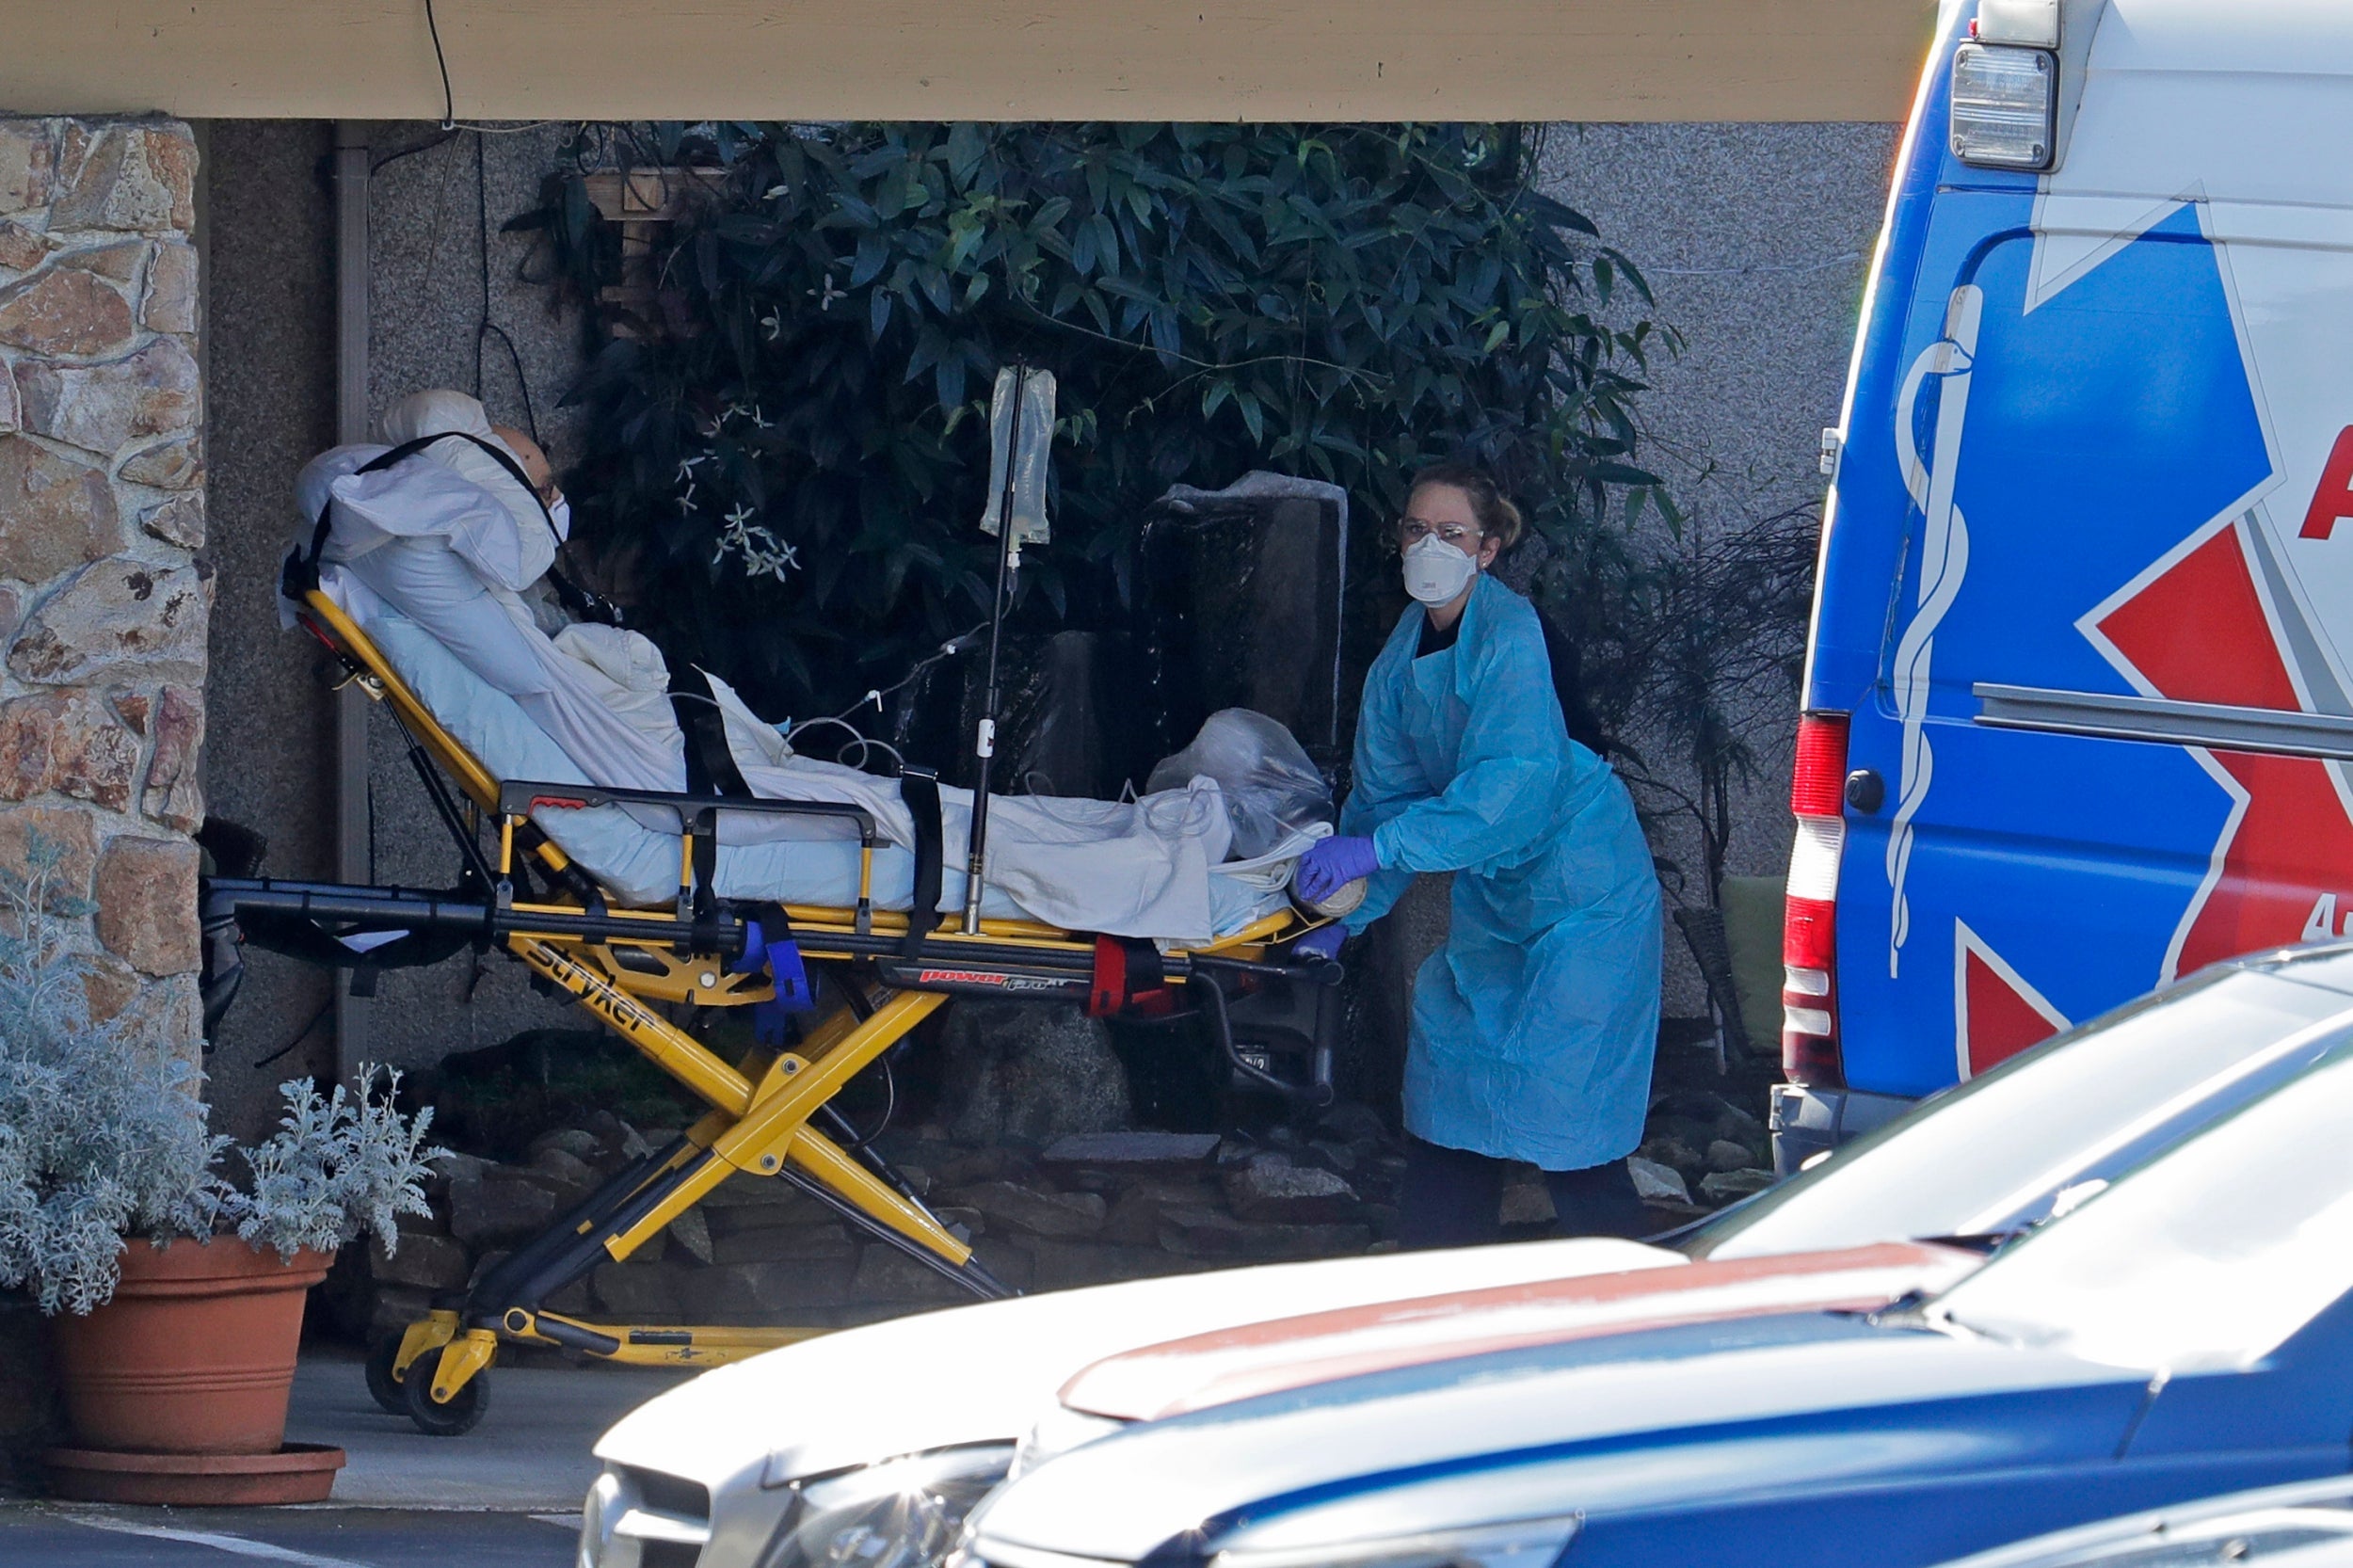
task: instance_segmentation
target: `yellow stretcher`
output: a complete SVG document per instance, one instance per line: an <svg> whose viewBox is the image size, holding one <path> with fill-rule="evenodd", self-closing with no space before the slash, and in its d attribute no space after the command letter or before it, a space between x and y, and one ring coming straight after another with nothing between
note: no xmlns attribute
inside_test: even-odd
<svg viewBox="0 0 2353 1568"><path fill-rule="evenodd" d="M986 1298L1010 1294L828 1102L854 1078L956 994L1086 1002L1097 1014L1173 993L1202 1014L1239 1074L1306 1098L1329 1097L1328 1047L1304 1084L1271 1074L1264 1056L1236 1049L1221 981L1332 983L1337 965L1272 951L1311 929L1310 918L1287 909L1200 950L1174 952L1016 920L986 920L973 935L871 906L874 822L856 806L610 790L497 779L447 733L342 608L313 586L302 595L304 623L334 651L369 696L389 706L467 866L457 888L440 892L259 879L210 878L203 888L208 1022L233 994L236 940L366 971L368 963L344 937L397 933L417 962L472 946L501 948L598 1017L711 1108L673 1144L626 1169L461 1294L444 1299L370 1358L369 1385L377 1401L436 1435L470 1431L484 1410L484 1377L503 1341L559 1346L621 1363L711 1366L809 1337L822 1329L606 1324L546 1310L543 1302L607 1259L624 1259L722 1183L735 1177L788 1180L866 1231ZM856 907L733 906L712 893L718 812L726 809L856 818L864 850ZM610 909L593 881L533 824L531 813L617 804L670 808L680 826L680 872L675 908ZM749 943L784 939L824 974L832 1007L786 1048L759 1047L731 1064L665 1015L664 1007L742 1008L776 998L770 971L738 972ZM937 844L919 847L918 892L937 890ZM483 845L485 824L496 824L495 854Z"/></svg>

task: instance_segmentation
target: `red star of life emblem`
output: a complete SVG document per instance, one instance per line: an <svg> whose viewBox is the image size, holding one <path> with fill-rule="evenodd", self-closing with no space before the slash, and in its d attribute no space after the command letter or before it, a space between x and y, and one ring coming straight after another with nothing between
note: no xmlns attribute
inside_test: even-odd
<svg viewBox="0 0 2353 1568"><path fill-rule="evenodd" d="M2070 1021L1963 920L1955 920L1955 1009L1957 1069L1959 1078L1968 1079L2067 1028Z"/></svg>
<svg viewBox="0 0 2353 1568"><path fill-rule="evenodd" d="M2329 766L2320 760L2191 748L2191 753L2233 798L2233 805L2167 958L2160 981L2231 956L2344 931L2353 898L2339 914L2340 896L2353 891L2353 815ZM2217 528L2091 622L2094 631L2153 695L2174 700L2296 711L2305 709L2257 582L2242 519Z"/></svg>

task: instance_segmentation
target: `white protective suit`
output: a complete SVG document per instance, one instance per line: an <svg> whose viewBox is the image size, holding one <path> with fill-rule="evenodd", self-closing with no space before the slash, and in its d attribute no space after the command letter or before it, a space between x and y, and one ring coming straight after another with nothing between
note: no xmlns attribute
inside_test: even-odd
<svg viewBox="0 0 2353 1568"><path fill-rule="evenodd" d="M331 503L330 531L320 559L322 584L365 631L382 603L395 605L489 685L512 696L531 720L590 770L592 781L621 788L676 791L685 788L682 740L667 699L668 674L659 650L640 634L597 626L569 626L553 640L541 633L521 594L548 571L559 542L539 501L491 456L467 439L442 440L392 467L364 475L357 471L395 445L432 434L495 440L479 402L461 393L434 391L404 399L385 419L386 444L340 446L312 460L297 478L297 499L309 520Z"/></svg>

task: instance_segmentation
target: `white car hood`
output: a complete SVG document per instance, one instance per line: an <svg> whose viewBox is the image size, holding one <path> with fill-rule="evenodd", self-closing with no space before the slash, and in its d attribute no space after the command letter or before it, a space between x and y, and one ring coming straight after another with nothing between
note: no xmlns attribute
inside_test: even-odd
<svg viewBox="0 0 2353 1568"><path fill-rule="evenodd" d="M1017 1440L1053 1403L1058 1387L1080 1369L1108 1355L1186 1335L1354 1304L1526 1281L1685 1264L1682 1254L1630 1241L1590 1238L1263 1266L1131 1282L933 1312L833 1334L711 1371L646 1403L609 1430L594 1449L599 1458L690 1478L711 1487L776 1454L778 1476L806 1476L952 1445Z"/></svg>

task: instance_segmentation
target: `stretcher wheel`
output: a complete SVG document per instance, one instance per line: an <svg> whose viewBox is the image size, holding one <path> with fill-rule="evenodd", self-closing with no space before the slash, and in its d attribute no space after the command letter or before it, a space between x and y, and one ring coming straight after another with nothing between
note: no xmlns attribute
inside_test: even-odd
<svg viewBox="0 0 2353 1568"><path fill-rule="evenodd" d="M397 1332L379 1339L365 1361L365 1378L367 1390L376 1403L388 1414L404 1416L408 1411L406 1385L393 1368L405 1336Z"/></svg>
<svg viewBox="0 0 2353 1568"><path fill-rule="evenodd" d="M413 1362L399 1384L404 1402L402 1408L415 1425L427 1435L453 1437L464 1434L478 1424L487 1409L487 1374L478 1372L447 1403L437 1403L430 1395L440 1360L448 1347L437 1347Z"/></svg>

